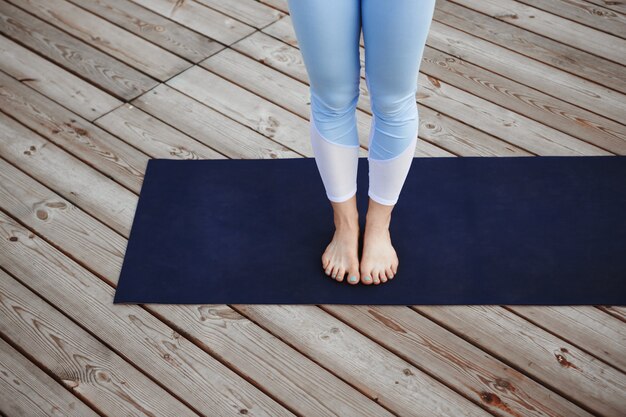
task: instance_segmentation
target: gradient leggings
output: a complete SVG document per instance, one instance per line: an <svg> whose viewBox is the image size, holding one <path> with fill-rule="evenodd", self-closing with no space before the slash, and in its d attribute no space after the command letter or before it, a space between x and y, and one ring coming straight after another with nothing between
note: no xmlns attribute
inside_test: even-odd
<svg viewBox="0 0 626 417"><path fill-rule="evenodd" d="M360 92L360 71L359 44L361 29L364 37L366 83L370 95L372 116L368 143L369 197L380 204L394 205L397 201L414 157L418 131L419 119L416 97L418 72L435 7L435 0L287 0L293 26L309 79L311 105L310 130L313 153L328 197L333 202L346 201L355 195L359 149L355 112Z"/></svg>

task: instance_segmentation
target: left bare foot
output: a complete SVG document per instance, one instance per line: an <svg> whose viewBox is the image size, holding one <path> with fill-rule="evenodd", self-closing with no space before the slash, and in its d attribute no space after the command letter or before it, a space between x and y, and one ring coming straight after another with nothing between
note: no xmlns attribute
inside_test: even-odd
<svg viewBox="0 0 626 417"><path fill-rule="evenodd" d="M366 223L364 235L362 257L360 263L360 274L362 283L368 285L372 283L377 284L384 283L393 278L397 272L399 261L395 250L392 244L389 229L389 225L393 206L383 205L376 202L370 199L369 207L366 217Z"/></svg>
<svg viewBox="0 0 626 417"><path fill-rule="evenodd" d="M354 286L360 281L358 255L359 223L355 196L346 201L338 203L331 201L334 214L335 231L332 240L327 246L321 258L325 274L340 282L344 280L346 273L348 274L348 282Z"/></svg>

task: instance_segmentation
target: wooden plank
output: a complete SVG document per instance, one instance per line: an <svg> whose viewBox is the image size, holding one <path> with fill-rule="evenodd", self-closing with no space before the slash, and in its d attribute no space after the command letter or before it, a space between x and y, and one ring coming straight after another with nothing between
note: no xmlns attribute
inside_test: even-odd
<svg viewBox="0 0 626 417"><path fill-rule="evenodd" d="M615 11L622 13L622 14L626 14L626 3L624 2L617 1L611 0L586 0L587 2L602 6ZM283 0L279 0L277 1L281 1Z"/></svg>
<svg viewBox="0 0 626 417"><path fill-rule="evenodd" d="M199 67L194 67L169 80L166 84L223 114L237 122L252 129L257 132L274 140L303 155L313 155L309 138L301 134L309 128L306 120L212 73Z"/></svg>
<svg viewBox="0 0 626 417"><path fill-rule="evenodd" d="M433 144L424 140L418 140L416 146L416 150L415 155L418 157L445 157L454 156L453 153L435 144Z"/></svg>
<svg viewBox="0 0 626 417"><path fill-rule="evenodd" d="M71 242L72 257L82 264L93 263L97 274L106 277L119 275L127 242L121 239L119 233L110 228L98 228L99 221L85 214L84 210L64 200L61 196L50 191L43 187L36 181L3 159L0 159L0 207L10 212L15 217L32 227L45 229L54 225L61 241ZM0 155L12 162L21 163L25 157L18 158L14 155L9 155L0 148ZM47 169L59 169L55 172L66 174L59 166L51 166L48 158L44 163ZM80 190L83 195L83 189L87 190L85 184L75 184L73 190ZM21 168L36 175L32 170L30 164L21 164ZM98 190L101 194L108 196L114 194L105 190ZM31 134L24 137L30 142L37 135ZM87 179L98 178L85 172ZM96 189L99 182L95 181L90 184ZM54 186L63 185L62 181L55 181ZM45 146L46 153L53 144ZM19 134L19 129L12 133ZM105 206L100 210L107 210Z"/></svg>
<svg viewBox="0 0 626 417"><path fill-rule="evenodd" d="M287 0L259 0L259 2L263 3L282 11L286 13L290 12L288 11Z"/></svg>
<svg viewBox="0 0 626 417"><path fill-rule="evenodd" d="M267 64L263 64L258 60L250 58L237 51L237 45L258 36L267 36L258 32L233 45L234 49L228 48L199 63L200 66L235 84L239 85L253 93L308 120L310 113L309 89L308 85L301 81L285 75ZM356 108L362 109L366 105L362 92ZM295 63L291 61L287 65L298 65L302 62ZM287 59L292 57L283 55ZM249 42L255 44L253 40Z"/></svg>
<svg viewBox="0 0 626 417"><path fill-rule="evenodd" d="M448 384L454 389L487 408L493 414L504 416L592 416L590 414L517 370L494 358L475 346L449 332L406 306L370 306L322 305L324 309L399 356L407 359L423 370Z"/></svg>
<svg viewBox="0 0 626 417"><path fill-rule="evenodd" d="M605 312L625 322L626 322L626 307L624 306L599 306L597 307L601 309Z"/></svg>
<svg viewBox="0 0 626 417"><path fill-rule="evenodd" d="M9 0L24 10L34 15L100 50L157 79L163 81L191 66L189 62L182 59L162 48L64 0Z"/></svg>
<svg viewBox="0 0 626 417"><path fill-rule="evenodd" d="M497 306L413 306L414 309L494 356L529 375L576 404L595 414L617 416L623 412L626 395L626 375L615 368L598 360L584 351L538 327L505 309Z"/></svg>
<svg viewBox="0 0 626 417"><path fill-rule="evenodd" d="M483 415L491 415L480 407L441 383L403 359L399 358L344 323L315 306L301 305L297 306L253 304L249 305L232 305L236 310L267 329L299 350L330 369L341 378L348 381L394 413L405 416L443 415L447 416L460 415L466 416Z"/></svg>
<svg viewBox="0 0 626 417"><path fill-rule="evenodd" d="M288 29L288 23L284 20L290 17L285 17L277 22L233 44L231 48L272 68L288 75L308 85L310 84L309 78L303 60L302 56L296 45L291 44L285 37L289 35L286 33L283 37L282 28ZM360 86L360 94L365 92ZM288 32L293 33L293 27ZM362 105L360 98L358 105Z"/></svg>
<svg viewBox="0 0 626 417"><path fill-rule="evenodd" d="M626 126L581 108L482 68L432 48L426 47L428 58L423 61L421 67L422 72L432 78L438 79L503 107L521 114L538 122L613 153L626 155Z"/></svg>
<svg viewBox="0 0 626 417"><path fill-rule="evenodd" d="M116 136L153 158L182 159L226 159L226 157L191 137L177 130L151 115L130 104L126 104L97 120L96 124Z"/></svg>
<svg viewBox="0 0 626 417"><path fill-rule="evenodd" d="M44 22L26 13L3 0L0 0L0 17L1 21L0 30L3 34L40 54L82 78L96 85L120 99L129 100L154 87L158 82L127 65Z"/></svg>
<svg viewBox="0 0 626 417"><path fill-rule="evenodd" d="M614 91L583 78L571 74L504 48L495 45L487 41L470 36L466 33L433 20L429 37L431 46L469 62L483 67L553 96L558 97L562 100L609 118L619 123L623 122L623 115L626 110L626 101L622 93Z"/></svg>
<svg viewBox="0 0 626 417"><path fill-rule="evenodd" d="M501 140L470 125L457 120L442 113L434 110L429 107L422 105L419 111L420 121L419 134L424 140L417 143L429 143L446 150L452 155L463 156L529 156L533 154L511 143Z"/></svg>
<svg viewBox="0 0 626 417"><path fill-rule="evenodd" d="M136 369L107 347L5 272L0 269L0 332L14 344L20 347L30 357L34 359L70 391L89 404L101 414L116 416L120 415L197 416L194 412ZM0 160L0 166L7 163Z"/></svg>
<svg viewBox="0 0 626 417"><path fill-rule="evenodd" d="M65 197L72 196L75 203L86 211L91 213L114 229L119 232L128 228L132 225L135 204L134 193L119 185L115 190L100 190L93 185L107 179L105 175L95 170L78 173L67 168L79 163L77 158L62 151L62 149L39 136L0 112L0 153L2 157L28 171L30 175L41 181L49 178L51 172L63 173L57 180L54 190ZM115 251L121 248L107 247L107 250ZM52 212L39 213L44 218Z"/></svg>
<svg viewBox="0 0 626 417"><path fill-rule="evenodd" d="M583 155L611 155L612 153L589 143L580 140L558 130L545 125L518 113L507 109L446 83L431 77L420 74L422 88L419 94L423 102L438 111L453 115L460 121L475 126L479 126L483 131L538 155L576 156Z"/></svg>
<svg viewBox="0 0 626 417"><path fill-rule="evenodd" d="M238 371L249 377L300 416L356 416L389 417L396 415L386 407L371 399L367 392L363 392L358 384L355 388L352 380L345 381L335 375L333 369L326 369L325 364L316 362L226 305L207 305L184 308L180 306L163 304L156 306L152 309L173 323L186 334L236 367ZM382 393L396 389L392 386L387 386Z"/></svg>
<svg viewBox="0 0 626 417"><path fill-rule="evenodd" d="M1 212L0 217L0 261L6 270L64 312L84 328L88 329L105 343L122 349L125 357L151 377L170 389L172 393L195 409L219 415L227 415L238 412L256 416L293 416L293 414L260 391L253 385L139 306L132 304L119 304L112 308L113 288L32 232ZM47 276L45 280L39 279L43 275Z"/></svg>
<svg viewBox="0 0 626 417"><path fill-rule="evenodd" d="M76 76L5 37L0 35L0 69L15 78L37 91L66 107L70 110L89 120L93 120L121 105L121 101L88 83Z"/></svg>
<svg viewBox="0 0 626 417"><path fill-rule="evenodd" d="M622 38L626 37L626 15L615 12L607 8L591 4L589 2L580 0L517 0L520 2L538 9L542 10L596 29Z"/></svg>
<svg viewBox="0 0 626 417"><path fill-rule="evenodd" d="M434 20L443 24L465 32L464 36L468 38L467 43L474 37L486 40L490 50L496 45L508 49L551 66L556 69L565 71L622 93L626 93L626 80L623 76L623 65L602 58L594 54L554 40L536 33L520 28L465 7L460 6L448 0L443 0L437 3L434 15ZM504 76L508 75L510 71L499 71ZM437 45L443 49L442 41L438 41ZM460 45L456 50L463 51L464 47ZM438 47L433 42L429 44L434 47ZM495 52L499 53L500 49L496 47ZM529 81L526 85L533 86ZM554 97L561 97L559 93Z"/></svg>
<svg viewBox="0 0 626 417"><path fill-rule="evenodd" d="M111 175L117 171L131 172L135 175L123 176L124 185L132 189L140 189L142 181L141 173L147 162L148 156L101 129L55 103L33 90L4 74L0 72L0 102L5 112L33 130L46 137L59 146L73 151L79 158L91 161L98 169L107 175Z"/></svg>
<svg viewBox="0 0 626 417"><path fill-rule="evenodd" d="M148 93L137 98L132 104L149 113L209 146L216 151L232 158L242 158L257 159L287 157L294 157L298 154L283 144L277 142L229 118L215 110L202 104L164 84L162 84ZM276 119L270 119L268 125L264 124L268 130L275 128ZM232 100L233 106L238 101Z"/></svg>
<svg viewBox="0 0 626 417"><path fill-rule="evenodd" d="M231 18L219 12L193 1L169 0L134 0L132 1L150 10L219 42L226 45L231 44L255 31L255 28L237 20Z"/></svg>
<svg viewBox="0 0 626 417"><path fill-rule="evenodd" d="M375 416L392 416L386 410L349 385L275 337L226 306L215 305L195 306L174 306L150 305L148 309L168 323L176 325L175 331L185 333L204 350L217 355L242 374L301 415L329 416L344 415ZM15 216L66 253L70 253L112 285L116 284L122 263L123 253L107 251L102 256L107 259L90 258L90 253L104 246L124 247L130 232L130 226L120 234L114 233L101 223L74 205L9 165L0 164L0 168L6 168L6 177L2 177L4 190L0 189L0 205L7 212ZM44 163L42 167L50 173L43 181L50 187L57 188L57 184L64 181L65 173ZM105 195L110 195L121 187L110 180L93 181L89 186L98 190ZM69 238L67 230L70 224L80 231L86 231L84 240L76 240ZM92 168L77 162L66 166L86 177ZM16 164L32 175L30 168L15 160ZM24 147L29 140L15 134ZM2 125L0 116L0 125L4 131L12 127ZM115 270L111 273L111 268L103 263L115 265ZM82 192L82 185L76 184L78 192ZM127 211L121 206L117 211Z"/></svg>
<svg viewBox="0 0 626 417"><path fill-rule="evenodd" d="M78 415L88 417L95 417L99 415L74 396L0 337L0 410L10 416L39 416Z"/></svg>
<svg viewBox="0 0 626 417"><path fill-rule="evenodd" d="M196 63L224 48L221 44L203 35L174 22L128 0L69 0L73 3L145 39L150 41L175 54L192 62Z"/></svg>
<svg viewBox="0 0 626 417"><path fill-rule="evenodd" d="M484 0L480 2L476 2L469 0L453 0L454 2L487 15L494 19L501 20L529 31L541 34L546 37L594 54L622 65L626 65L626 41L620 38L541 10L536 8L530 7L514 0Z"/></svg>
<svg viewBox="0 0 626 417"><path fill-rule="evenodd" d="M508 309L523 317L533 323L544 328L620 370L626 373L626 327L622 321L608 314L597 308L589 306L508 306Z"/></svg>
<svg viewBox="0 0 626 417"><path fill-rule="evenodd" d="M268 25L282 17L285 14L256 0L241 0L234 2L226 2L218 0L196 0L197 2L205 5L211 8L221 12L258 29Z"/></svg>

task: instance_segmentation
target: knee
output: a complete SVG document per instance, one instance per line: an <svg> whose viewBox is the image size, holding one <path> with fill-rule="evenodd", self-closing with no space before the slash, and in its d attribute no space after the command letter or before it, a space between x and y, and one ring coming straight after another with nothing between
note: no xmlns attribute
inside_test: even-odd
<svg viewBox="0 0 626 417"><path fill-rule="evenodd" d="M398 127L404 123L416 122L418 115L415 91L410 91L398 94L371 95L371 108L373 115L381 121Z"/></svg>
<svg viewBox="0 0 626 417"><path fill-rule="evenodd" d="M339 116L355 108L359 95L358 84L356 87L343 84L332 83L328 83L324 88L314 87L310 87L312 109L328 117Z"/></svg>
<svg viewBox="0 0 626 417"><path fill-rule="evenodd" d="M396 158L405 153L414 151L414 144L417 136L419 124L419 115L414 91L403 96L393 95L382 96L372 100L372 109L373 117L369 140L369 158L377 160L387 160Z"/></svg>
<svg viewBox="0 0 626 417"><path fill-rule="evenodd" d="M312 121L319 132L324 138L332 142L352 146L359 144L356 127L356 108L360 93L358 87L354 88L343 86L337 86L336 88L310 89L311 101L311 115Z"/></svg>

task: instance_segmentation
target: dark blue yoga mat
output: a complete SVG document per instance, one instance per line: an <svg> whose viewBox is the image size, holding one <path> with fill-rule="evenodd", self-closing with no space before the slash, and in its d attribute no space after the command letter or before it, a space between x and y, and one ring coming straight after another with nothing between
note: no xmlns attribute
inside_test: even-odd
<svg viewBox="0 0 626 417"><path fill-rule="evenodd" d="M392 217L390 233L400 261L396 278L382 285L352 285L325 276L320 258L333 233L332 208L325 195L323 185L313 158L246 160L185 160L151 159L148 164L115 296L114 303L269 304L343 304L426 305L445 304L550 305L626 305L626 156L547 156L539 157L459 157L415 158ZM368 169L366 157L359 158L357 199L363 231L367 203Z"/></svg>

